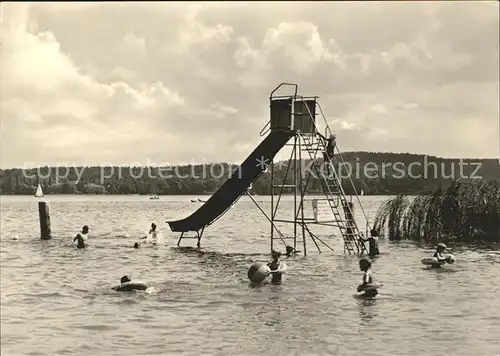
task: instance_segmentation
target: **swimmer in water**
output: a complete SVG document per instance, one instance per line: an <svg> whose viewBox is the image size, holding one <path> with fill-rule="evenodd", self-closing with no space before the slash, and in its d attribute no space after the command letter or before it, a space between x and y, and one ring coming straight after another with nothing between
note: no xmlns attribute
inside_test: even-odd
<svg viewBox="0 0 500 356"><path fill-rule="evenodd" d="M138 242L137 241L134 245L135 250L136 249L140 248L140 246Z"/></svg>
<svg viewBox="0 0 500 356"><path fill-rule="evenodd" d="M359 264L360 270L364 272L363 280L361 285L358 286L357 291L360 292L364 291L367 285L373 284L373 280L371 266L371 261L366 258L359 260ZM364 294L363 295L367 297L374 297L378 294L377 290L373 289L374 290L366 290Z"/></svg>
<svg viewBox="0 0 500 356"><path fill-rule="evenodd" d="M124 290L122 285L125 283L130 282L132 282L131 281L130 277L126 276L123 276L120 281L120 285L114 287L111 289L119 291Z"/></svg>
<svg viewBox="0 0 500 356"><path fill-rule="evenodd" d="M116 291L129 291L142 290L146 290L148 286L141 282L131 283L132 281L129 276L123 276L120 281L120 285L111 288Z"/></svg>
<svg viewBox="0 0 500 356"><path fill-rule="evenodd" d="M438 243L436 250L436 251L433 256L435 258L436 258L439 263L439 265L435 265L435 267L440 267L440 264L447 262L447 258L445 257L443 253L446 252L447 248L447 246L443 243Z"/></svg>
<svg viewBox="0 0 500 356"><path fill-rule="evenodd" d="M379 250L377 241L375 238L378 234L377 230L373 229L370 232L370 237L367 239L363 239L361 236L360 239L363 242L368 242L369 244L369 249L368 256L373 257L379 255Z"/></svg>
<svg viewBox="0 0 500 356"><path fill-rule="evenodd" d="M156 224L152 223L151 225L151 229L149 230L148 235L151 235L151 239L155 242L156 242L157 238ZM148 236L145 236L140 239L147 239Z"/></svg>
<svg viewBox="0 0 500 356"><path fill-rule="evenodd" d="M301 251L297 251L291 246L286 246L286 257L291 257L291 256L296 254L300 252Z"/></svg>
<svg viewBox="0 0 500 356"><path fill-rule="evenodd" d="M80 234L79 232L75 237L70 245L69 244L70 248L77 240L77 248L84 248L88 246L87 242L88 236L87 236L89 229L87 225L84 225Z"/></svg>
<svg viewBox="0 0 500 356"><path fill-rule="evenodd" d="M273 250L271 254L273 259L273 261L269 262L267 265L272 271L277 270L280 266L281 264L279 260L281 253L278 252ZM272 273L272 278L271 283L276 284L280 284L282 280L282 274L280 273Z"/></svg>

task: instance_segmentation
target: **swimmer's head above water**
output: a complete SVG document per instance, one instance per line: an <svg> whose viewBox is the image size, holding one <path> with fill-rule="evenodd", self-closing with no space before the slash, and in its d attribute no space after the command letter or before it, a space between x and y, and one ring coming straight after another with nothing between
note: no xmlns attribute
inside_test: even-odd
<svg viewBox="0 0 500 356"><path fill-rule="evenodd" d="M438 253L442 253L446 251L447 250L447 246L443 243L438 243L436 249Z"/></svg>
<svg viewBox="0 0 500 356"><path fill-rule="evenodd" d="M136 249L140 247L139 243L137 241L134 245L134 249L135 247Z"/></svg>
<svg viewBox="0 0 500 356"><path fill-rule="evenodd" d="M129 276L126 276L126 275L122 277L120 281L120 283L124 284L123 283L131 282L131 278L130 280Z"/></svg>
<svg viewBox="0 0 500 356"><path fill-rule="evenodd" d="M281 255L281 253L277 251L273 250L271 253L271 255L274 261L278 261L278 260Z"/></svg>

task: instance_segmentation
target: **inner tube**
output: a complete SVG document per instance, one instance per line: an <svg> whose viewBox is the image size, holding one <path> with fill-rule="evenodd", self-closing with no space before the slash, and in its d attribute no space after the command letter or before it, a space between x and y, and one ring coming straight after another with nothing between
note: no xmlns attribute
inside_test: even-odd
<svg viewBox="0 0 500 356"><path fill-rule="evenodd" d="M379 284L373 283L374 284L370 284L364 287L362 291L375 290L376 290L383 286L383 284Z"/></svg>
<svg viewBox="0 0 500 356"><path fill-rule="evenodd" d="M145 282L137 281L129 281L131 282L126 282L119 285L113 288L114 290L119 291L130 291L141 290L145 290L149 287L148 286Z"/></svg>
<svg viewBox="0 0 500 356"><path fill-rule="evenodd" d="M442 261L440 262L434 257L430 258L425 258L421 260L421 263L425 265L441 265L445 263L445 261Z"/></svg>
<svg viewBox="0 0 500 356"><path fill-rule="evenodd" d="M439 262L436 257L429 258L425 258L421 260L421 263L425 265L429 265L438 266L442 265L446 263L452 264L454 263L456 259L455 259L454 255L450 254L445 254L442 256L444 256L446 260L444 261Z"/></svg>

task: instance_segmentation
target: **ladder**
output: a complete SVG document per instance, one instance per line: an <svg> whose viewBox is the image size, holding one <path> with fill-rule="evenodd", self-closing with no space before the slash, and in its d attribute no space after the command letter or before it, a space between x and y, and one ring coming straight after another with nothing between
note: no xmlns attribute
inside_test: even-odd
<svg viewBox="0 0 500 356"><path fill-rule="evenodd" d="M326 178L322 173L319 167L321 165L316 156L318 152L322 153L326 151L326 141L316 133L315 135L296 133L301 138L304 143L302 150L308 152L310 158L313 162L312 166L320 182L334 217L333 221L338 227L344 240L344 254L346 251L350 254L360 254L366 251L364 244L359 240L362 236L354 219L353 212L347 199L339 178L333 167L333 163L329 157L328 162L334 175L330 174ZM346 215L344 219L342 212Z"/></svg>

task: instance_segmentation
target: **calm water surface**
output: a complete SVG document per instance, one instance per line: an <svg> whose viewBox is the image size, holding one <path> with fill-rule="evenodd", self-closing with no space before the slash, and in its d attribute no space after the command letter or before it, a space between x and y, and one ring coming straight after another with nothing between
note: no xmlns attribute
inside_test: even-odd
<svg viewBox="0 0 500 356"><path fill-rule="evenodd" d="M408 243L391 243L380 239L381 256L374 262L375 279L384 284L377 299L369 301L354 298L355 289L362 277L355 256L344 256L340 237L323 228L313 230L334 248L334 253L323 247L320 255L312 241L308 240L308 256L287 259L289 270L282 285L250 287L245 273L252 262L269 260L269 223L248 198L242 199L222 218L206 230L201 249L175 247L178 237L170 232L164 220L191 213L199 205L189 201L198 197L162 197L157 201L138 196L100 197L84 196L49 196L54 239L40 242L36 200L32 197L1 197L1 355L254 355L258 354L281 355L452 355L499 355L500 303L498 296L500 281L500 253L494 249L453 248L458 263L439 270L426 270L419 260L433 253L432 248ZM125 273L154 286L146 293L118 293L110 289ZM136 250L131 247L148 230L150 223L155 221L164 234L164 245ZM83 251L66 247L84 223L90 226L90 248ZM383 198L365 196L362 203L372 218ZM291 211L293 204L289 198L282 204ZM359 208L356 213L361 225L365 223ZM182 244L194 246L196 240L184 240ZM269 204L263 203L263 208L269 210Z"/></svg>

